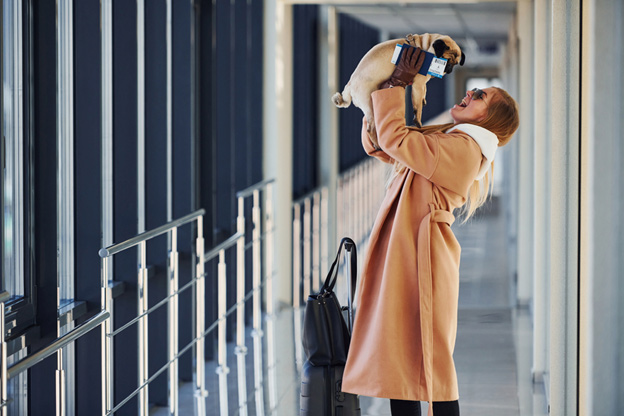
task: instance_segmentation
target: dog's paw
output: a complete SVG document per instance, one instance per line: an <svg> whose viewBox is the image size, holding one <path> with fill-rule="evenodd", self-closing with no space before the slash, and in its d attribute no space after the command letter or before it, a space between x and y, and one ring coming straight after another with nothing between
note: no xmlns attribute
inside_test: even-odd
<svg viewBox="0 0 624 416"><path fill-rule="evenodd" d="M343 103L342 96L339 92L336 92L332 97L332 101L336 106L340 106Z"/></svg>
<svg viewBox="0 0 624 416"><path fill-rule="evenodd" d="M413 120L414 126L418 128L422 128L422 124L420 119L419 118L418 114L416 110L414 110Z"/></svg>
<svg viewBox="0 0 624 416"><path fill-rule="evenodd" d="M332 102L338 107L344 108L349 107L351 103L350 101L348 102L345 100L340 92L336 92L332 97Z"/></svg>

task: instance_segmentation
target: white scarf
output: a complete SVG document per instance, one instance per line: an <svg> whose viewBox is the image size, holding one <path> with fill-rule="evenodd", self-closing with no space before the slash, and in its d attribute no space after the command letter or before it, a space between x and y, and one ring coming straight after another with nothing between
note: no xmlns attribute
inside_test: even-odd
<svg viewBox="0 0 624 416"><path fill-rule="evenodd" d="M459 124L446 131L449 133L455 130L460 130L473 138L477 143L480 146L482 155L486 158L486 162L482 163L480 169L475 178L475 180L479 180L484 177L494 159L498 145L498 139L496 135L490 131L482 127L471 124Z"/></svg>

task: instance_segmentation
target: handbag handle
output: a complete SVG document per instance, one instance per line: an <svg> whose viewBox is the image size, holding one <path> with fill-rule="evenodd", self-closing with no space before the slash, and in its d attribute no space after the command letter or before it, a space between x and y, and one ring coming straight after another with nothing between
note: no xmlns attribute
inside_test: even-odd
<svg viewBox="0 0 624 416"><path fill-rule="evenodd" d="M341 240L336 257L330 268L328 275L323 285L320 290L321 293L328 291L333 291L337 280L338 270L338 265L343 245L351 254L350 275L351 283L351 288L350 299L354 299L357 280L357 251L355 243L350 237L345 237Z"/></svg>

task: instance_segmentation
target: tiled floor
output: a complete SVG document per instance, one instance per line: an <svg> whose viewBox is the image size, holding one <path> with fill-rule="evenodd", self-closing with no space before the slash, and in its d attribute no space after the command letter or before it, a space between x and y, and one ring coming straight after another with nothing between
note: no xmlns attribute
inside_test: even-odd
<svg viewBox="0 0 624 416"><path fill-rule="evenodd" d="M531 383L531 327L527 310L513 308L515 298L506 260L506 236L504 232L503 214L494 209L462 226L457 222L453 227L463 249L460 276L460 306L455 357L459 383L461 416L547 416L543 385ZM271 320L265 320L262 338L247 337L248 352L240 362L240 371L233 344L229 349L227 383L227 415L271 415L294 416L299 412L299 379L303 356L300 345L300 327L301 311L282 310ZM220 415L219 383L215 363L208 363L207 370L209 395L206 400L207 415ZM377 416L390 415L388 400L361 397L362 415ZM180 387L180 415L193 415L195 403L191 382ZM239 373L243 384L246 388L247 401L239 407ZM153 408L151 414L157 416L168 414L165 408ZM427 405L423 404L424 415Z"/></svg>

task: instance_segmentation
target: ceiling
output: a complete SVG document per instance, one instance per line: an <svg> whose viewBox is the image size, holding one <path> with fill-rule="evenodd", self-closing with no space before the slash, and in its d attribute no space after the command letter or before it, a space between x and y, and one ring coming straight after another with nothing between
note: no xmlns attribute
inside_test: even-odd
<svg viewBox="0 0 624 416"><path fill-rule="evenodd" d="M512 1L489 1L470 3L427 3L409 4L405 2L392 4L391 3L341 6L337 7L338 11L349 15L387 34L389 38L402 37L410 33L438 33L451 36L460 46L465 53L467 66L496 66L500 61L516 11L516 3Z"/></svg>

